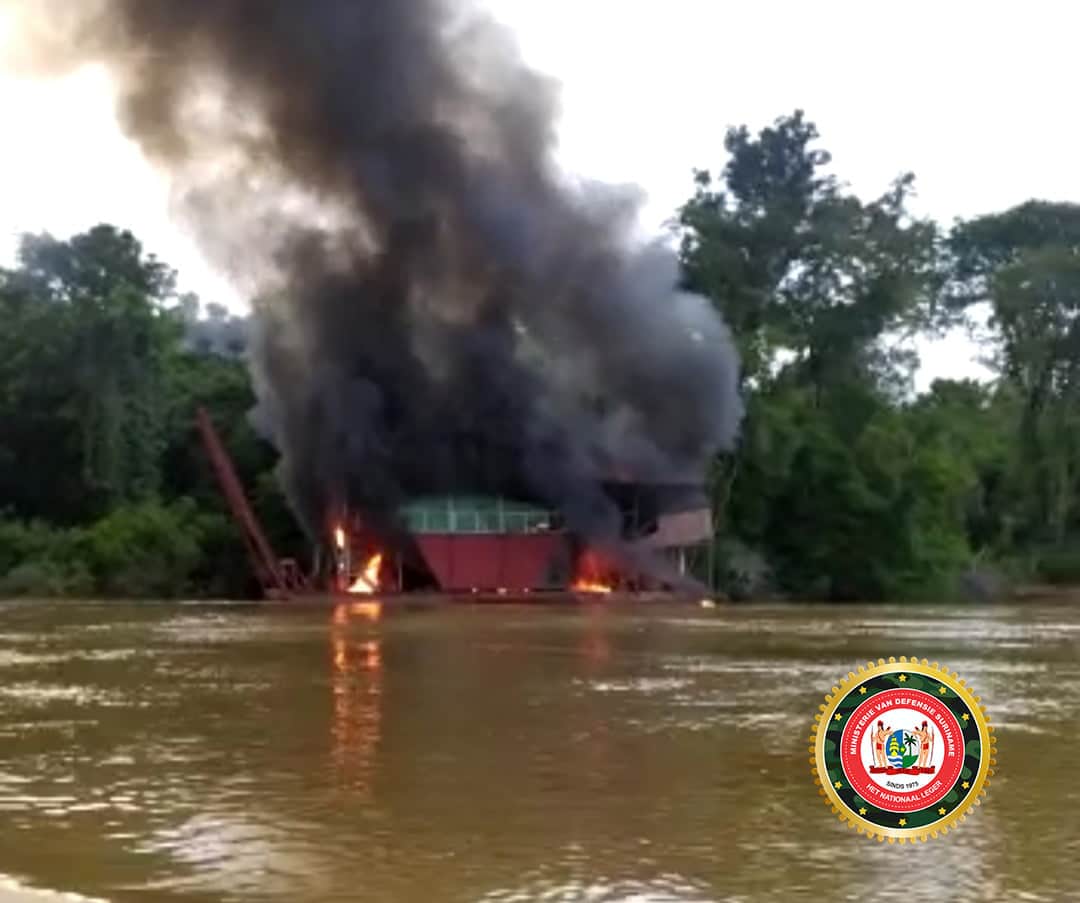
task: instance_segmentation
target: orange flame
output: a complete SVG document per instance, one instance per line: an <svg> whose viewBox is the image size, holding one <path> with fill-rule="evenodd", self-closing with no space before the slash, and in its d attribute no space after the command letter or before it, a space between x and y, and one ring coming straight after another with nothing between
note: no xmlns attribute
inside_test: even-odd
<svg viewBox="0 0 1080 903"><path fill-rule="evenodd" d="M347 592L355 594L373 594L379 589L379 577L383 556L380 551L374 555L368 560L362 572L350 586Z"/></svg>
<svg viewBox="0 0 1080 903"><path fill-rule="evenodd" d="M612 587L599 581L578 579L572 586L573 591L596 594L609 594L613 591Z"/></svg>
<svg viewBox="0 0 1080 903"><path fill-rule="evenodd" d="M345 532L341 526L337 526L334 530L334 536L336 547L340 550L344 550L346 542L346 537Z"/></svg>
<svg viewBox="0 0 1080 903"><path fill-rule="evenodd" d="M576 578L571 588L577 592L595 594L610 594L614 588L607 578L610 570L600 556L591 550L586 550L579 559Z"/></svg>

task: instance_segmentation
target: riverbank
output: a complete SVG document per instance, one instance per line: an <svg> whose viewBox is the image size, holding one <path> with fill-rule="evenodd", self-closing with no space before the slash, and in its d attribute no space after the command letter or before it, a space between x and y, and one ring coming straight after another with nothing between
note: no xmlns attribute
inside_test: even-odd
<svg viewBox="0 0 1080 903"><path fill-rule="evenodd" d="M372 604L398 609L470 605L489 607L507 606L568 607L587 605L684 605L689 607L712 608L723 606L787 605L791 606L829 604L948 606L959 604L1006 604L1015 603L1080 604L1080 585L1029 584L983 598L899 599L887 599L871 602L834 603L826 599L798 598L780 595L732 598L720 591L684 592L653 591L596 593L573 591L541 591L518 594L483 592L460 595L433 591L380 594L375 596L316 594L283 599L250 598L230 601L229 605L245 604L255 606L335 607L343 604L355 606L359 609ZM87 595L81 593L68 596L46 596L40 593L0 594L0 603L33 601L71 603L87 601L129 604L144 602L172 602L178 604L215 604L222 600L218 594L187 593L182 594L148 595L144 597Z"/></svg>
<svg viewBox="0 0 1080 903"><path fill-rule="evenodd" d="M1060 586L1045 584L1033 584L1019 587L1013 590L1010 598L1014 601L1034 602L1043 603L1073 603L1080 604L1080 585Z"/></svg>

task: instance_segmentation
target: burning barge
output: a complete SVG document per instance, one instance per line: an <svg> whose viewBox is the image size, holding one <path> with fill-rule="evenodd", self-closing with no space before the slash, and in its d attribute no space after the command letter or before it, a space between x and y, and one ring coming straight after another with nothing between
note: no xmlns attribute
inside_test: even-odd
<svg viewBox="0 0 1080 903"><path fill-rule="evenodd" d="M691 484L650 485L613 481L605 487L622 513L624 553L617 559L592 548L564 526L560 513L533 504L497 496L442 495L413 498L398 513L403 528L390 537L368 530L360 516L345 505L327 523L325 541L315 547L311 569L306 571L293 559L279 559L268 542L207 412L199 409L197 422L205 448L234 520L244 540L254 572L265 598L275 600L434 595L480 601L575 599L628 593L678 597L680 588L695 584L686 574L704 555L711 573L712 518L703 487ZM625 563L638 555L666 562L668 573L662 579Z"/></svg>

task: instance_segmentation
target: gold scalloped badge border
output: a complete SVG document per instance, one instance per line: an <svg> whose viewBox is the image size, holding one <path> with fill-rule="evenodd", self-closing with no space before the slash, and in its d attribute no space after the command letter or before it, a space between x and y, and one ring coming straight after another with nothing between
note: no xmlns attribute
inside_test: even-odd
<svg viewBox="0 0 1080 903"><path fill-rule="evenodd" d="M861 665L832 687L814 720L809 746L811 771L819 793L834 814L854 830L880 842L899 843L922 841L947 833L965 819L971 810L982 802L996 765L996 743L993 726L980 700L956 672L927 660L900 656ZM824 743L826 731L819 731L819 726L829 721L842 699L859 684L872 677L892 671L923 674L934 678L949 686L968 706L978 726L982 753L979 770L969 794L963 803L939 821L927 826L908 829L882 827L863 818L847 807L833 789L824 760Z"/></svg>

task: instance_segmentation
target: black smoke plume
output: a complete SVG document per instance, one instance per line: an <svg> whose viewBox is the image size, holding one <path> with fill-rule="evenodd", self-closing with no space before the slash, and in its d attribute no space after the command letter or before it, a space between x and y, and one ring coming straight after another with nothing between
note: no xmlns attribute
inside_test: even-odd
<svg viewBox="0 0 1080 903"><path fill-rule="evenodd" d="M557 506L574 529L600 538L616 532L616 510L600 486L607 479L700 480L707 457L732 443L741 413L734 352L722 321L702 298L678 292L676 259L666 247L636 244L632 236L639 198L632 190L566 181L552 163L558 95L552 83L523 65L508 34L471 4L446 0L55 0L6 1L18 16L20 47L47 69L102 62L117 80L120 124L172 181L177 211L211 257L254 297L252 364L260 404L256 416L281 451L283 484L308 529L321 536L329 510L345 497L374 517L388 514L410 495L451 491L501 492Z"/></svg>

